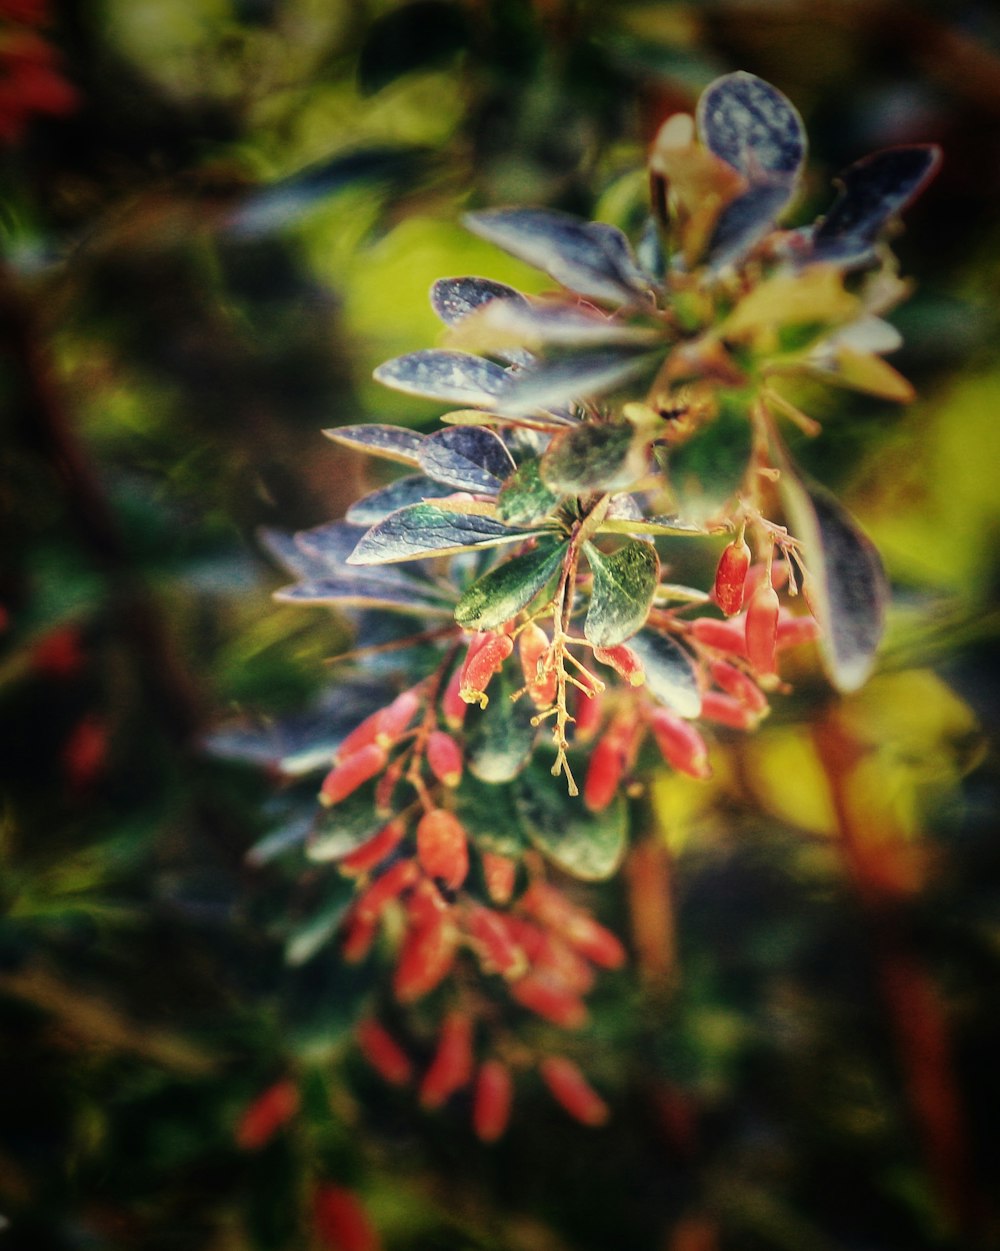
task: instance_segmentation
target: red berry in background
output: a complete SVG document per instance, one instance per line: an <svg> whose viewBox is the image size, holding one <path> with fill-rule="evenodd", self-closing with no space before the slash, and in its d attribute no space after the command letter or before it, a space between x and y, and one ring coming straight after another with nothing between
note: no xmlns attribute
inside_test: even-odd
<svg viewBox="0 0 1000 1251"><path fill-rule="evenodd" d="M481 1141L489 1143L498 1140L506 1129L509 1121L513 1090L512 1078L507 1067L497 1059L490 1059L481 1064L476 1082L473 1109L473 1123L474 1131Z"/></svg>
<svg viewBox="0 0 1000 1251"><path fill-rule="evenodd" d="M46 24L49 19L49 0L0 0L0 17L25 25L33 26Z"/></svg>
<svg viewBox="0 0 1000 1251"><path fill-rule="evenodd" d="M721 621L707 617L693 620L690 624L690 633L694 640L708 647L742 657L746 657L746 635L743 621Z"/></svg>
<svg viewBox="0 0 1000 1251"><path fill-rule="evenodd" d="M593 812L600 812L607 808L615 797L626 767L626 756L621 742L617 735L609 731L597 743L591 753L584 782L583 797L586 807Z"/></svg>
<svg viewBox="0 0 1000 1251"><path fill-rule="evenodd" d="M361 846L340 860L338 867L342 873L351 876L357 876L368 872L386 859L404 837L406 830L406 821L398 817L390 821L377 833Z"/></svg>
<svg viewBox="0 0 1000 1251"><path fill-rule="evenodd" d="M574 710L574 741L578 743L585 743L591 741L596 735L602 721L603 713L602 699L600 693L589 696L578 690Z"/></svg>
<svg viewBox="0 0 1000 1251"><path fill-rule="evenodd" d="M533 970L511 985L510 992L513 998L524 1007L553 1024L565 1029L578 1029L588 1021L587 1009L577 993L549 971Z"/></svg>
<svg viewBox="0 0 1000 1251"><path fill-rule="evenodd" d="M493 902L502 905L508 903L512 897L516 879L517 862L510 858L493 852L482 852L483 871L487 893Z"/></svg>
<svg viewBox="0 0 1000 1251"><path fill-rule="evenodd" d="M617 936L600 924L583 908L575 904L555 887L541 880L535 880L521 900L524 909L556 933L564 937L578 950L595 963L607 968L619 968L626 960L626 951Z"/></svg>
<svg viewBox="0 0 1000 1251"><path fill-rule="evenodd" d="M313 1217L314 1231L321 1244L332 1251L381 1251L381 1241L362 1204L354 1192L344 1187L330 1183L324 1183L316 1188L313 1197Z"/></svg>
<svg viewBox="0 0 1000 1251"><path fill-rule="evenodd" d="M470 1083L473 1073L473 1028L471 1018L462 1010L454 1010L447 1015L443 1021L435 1054L420 1087L420 1101L425 1108L432 1109L442 1106L452 1094Z"/></svg>
<svg viewBox="0 0 1000 1251"><path fill-rule="evenodd" d="M519 658L525 683L527 687L529 696L537 708L549 708L555 700L557 686L555 672L544 673L544 659L550 647L550 638L536 622L532 622L521 631L518 640Z"/></svg>
<svg viewBox="0 0 1000 1251"><path fill-rule="evenodd" d="M249 1104L238 1122L234 1136L237 1146L244 1150L251 1151L259 1150L269 1142L277 1131L295 1116L299 1109L301 1100L298 1085L289 1079L283 1079L268 1087Z"/></svg>
<svg viewBox="0 0 1000 1251"><path fill-rule="evenodd" d="M417 848L420 864L429 877L442 881L447 888L455 890L462 885L467 875L469 866L467 837L464 827L454 814L445 809L435 808L423 814L417 827Z"/></svg>
<svg viewBox="0 0 1000 1251"><path fill-rule="evenodd" d="M656 708L650 719L650 726L656 743L664 760L674 768L696 779L703 780L711 776L711 771L706 744L700 733L693 725L662 708Z"/></svg>
<svg viewBox="0 0 1000 1251"><path fill-rule="evenodd" d="M756 727L762 715L752 710L746 705L729 695L708 690L703 696L701 714L703 719L738 730L750 730Z"/></svg>
<svg viewBox="0 0 1000 1251"><path fill-rule="evenodd" d="M611 647L594 647L594 653L595 659L612 668L632 687L644 684L645 674L638 656L624 644Z"/></svg>
<svg viewBox="0 0 1000 1251"><path fill-rule="evenodd" d="M726 546L722 553L717 567L713 591L713 597L726 616L732 616L740 612L743 605L745 584L751 561L751 551L745 540L741 537Z"/></svg>
<svg viewBox="0 0 1000 1251"><path fill-rule="evenodd" d="M31 663L36 672L52 678L70 678L81 670L85 662L85 657L80 630L76 625L69 625L52 630L37 641L31 651Z"/></svg>
<svg viewBox="0 0 1000 1251"><path fill-rule="evenodd" d="M754 670L763 677L776 673L775 662L777 632L780 604L777 593L771 586L764 584L755 591L747 610L745 626L746 654Z"/></svg>
<svg viewBox="0 0 1000 1251"><path fill-rule="evenodd" d="M320 802L326 806L334 806L382 771L387 763L386 750L375 743L370 743L336 765L325 777L321 787L319 796Z"/></svg>
<svg viewBox="0 0 1000 1251"><path fill-rule="evenodd" d="M377 921L387 904L420 881L420 868L414 860L406 859L398 862L390 867L369 886L356 900L354 910L358 916L371 921Z"/></svg>
<svg viewBox="0 0 1000 1251"><path fill-rule="evenodd" d="M752 711L762 713L768 709L767 697L757 684L746 673L725 661L720 659L711 662L710 670L713 681L726 693L739 701Z"/></svg>
<svg viewBox="0 0 1000 1251"><path fill-rule="evenodd" d="M524 952L517 943L507 922L508 918L503 914L470 902L465 915L467 933L477 948L483 968L490 972L496 972L505 977L518 976L526 971L526 961Z"/></svg>
<svg viewBox="0 0 1000 1251"><path fill-rule="evenodd" d="M488 700L485 691L491 679L502 667L513 651L514 643L508 635L487 634L480 643L479 636L473 640L462 672L460 696L467 703L477 703L482 709L487 706Z"/></svg>
<svg viewBox="0 0 1000 1251"><path fill-rule="evenodd" d="M412 1003L423 997L440 984L454 964L457 942L456 930L450 919L443 912L436 912L411 925L402 944L393 978L393 989L396 999L402 1003Z"/></svg>
<svg viewBox="0 0 1000 1251"><path fill-rule="evenodd" d="M387 749L395 744L411 725L423 702L423 695L419 685L403 692L394 700L377 714L375 741L382 747Z"/></svg>
<svg viewBox="0 0 1000 1251"><path fill-rule="evenodd" d="M412 1078L412 1066L409 1058L392 1036L373 1018L366 1018L356 1026L356 1039L364 1057L386 1082L393 1085L406 1085Z"/></svg>
<svg viewBox="0 0 1000 1251"><path fill-rule="evenodd" d="M107 725L102 718L93 713L81 718L73 728L63 746L60 754L70 788L80 791L85 790L99 780L106 771L108 762L109 734Z"/></svg>
<svg viewBox="0 0 1000 1251"><path fill-rule="evenodd" d="M429 735L426 746L426 759L428 766L435 777L447 787L454 788L458 786L461 780L463 769L463 758L461 749L455 739L443 731L435 730Z"/></svg>
<svg viewBox="0 0 1000 1251"><path fill-rule="evenodd" d="M454 669L440 700L440 710L445 722L451 730L457 731L462 728L466 716L468 705L462 698L460 694L463 672L463 666L459 665Z"/></svg>
<svg viewBox="0 0 1000 1251"><path fill-rule="evenodd" d="M543 1080L553 1096L570 1115L585 1125L596 1127L605 1124L611 1114L606 1103L592 1088L577 1065L570 1059L560 1056L548 1056L541 1061L539 1067Z"/></svg>
<svg viewBox="0 0 1000 1251"><path fill-rule="evenodd" d="M341 956L348 963L358 963L364 959L371 949L377 930L377 919L367 914L361 914L354 910L345 921L341 941Z"/></svg>
<svg viewBox="0 0 1000 1251"><path fill-rule="evenodd" d="M817 620L813 616L803 615L793 615L782 612L778 622L776 640L776 649L780 651L803 644L816 641L821 635L822 631Z"/></svg>

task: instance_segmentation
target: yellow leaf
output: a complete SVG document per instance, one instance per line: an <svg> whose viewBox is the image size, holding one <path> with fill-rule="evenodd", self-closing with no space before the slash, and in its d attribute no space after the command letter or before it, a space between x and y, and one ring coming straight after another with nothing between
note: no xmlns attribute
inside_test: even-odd
<svg viewBox="0 0 1000 1251"><path fill-rule="evenodd" d="M828 265L814 265L794 273L780 273L766 280L749 292L736 306L725 320L720 331L721 337L740 337L769 329L813 323L836 325L860 316L862 309L859 299L844 289L841 274L836 267Z"/></svg>

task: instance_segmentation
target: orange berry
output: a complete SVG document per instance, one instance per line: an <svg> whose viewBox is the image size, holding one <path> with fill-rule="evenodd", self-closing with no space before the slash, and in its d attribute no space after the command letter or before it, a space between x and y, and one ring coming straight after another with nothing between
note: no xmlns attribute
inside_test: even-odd
<svg viewBox="0 0 1000 1251"><path fill-rule="evenodd" d="M480 644L474 639L463 667L459 694L466 703L477 703L482 709L487 706L488 700L485 690L491 679L502 667L513 651L514 643L508 635L488 634Z"/></svg>
<svg viewBox="0 0 1000 1251"><path fill-rule="evenodd" d="M757 684L741 670L721 659L717 659L710 665L710 672L715 683L725 692L753 711L763 713L768 707L767 697Z"/></svg>
<svg viewBox="0 0 1000 1251"><path fill-rule="evenodd" d="M483 870L487 892L492 902L503 905L509 902L512 896L515 884L517 869L517 862L505 856L491 852L482 852Z"/></svg>
<svg viewBox="0 0 1000 1251"><path fill-rule="evenodd" d="M484 969L488 972L496 972L505 977L518 976L526 971L527 964L525 955L514 939L505 916L485 907L470 902L466 911L466 929L478 952Z"/></svg>
<svg viewBox="0 0 1000 1251"><path fill-rule="evenodd" d="M519 659L529 696L537 708L548 708L553 704L556 694L556 676L554 672L545 672L544 662L550 647L550 638L536 622L532 622L521 631L518 640Z"/></svg>
<svg viewBox="0 0 1000 1251"><path fill-rule="evenodd" d="M571 1060L562 1056L547 1056L540 1062L539 1069L544 1082L554 1097L571 1116L585 1125L596 1127L605 1124L610 1115L610 1110L605 1102L592 1088L577 1065Z"/></svg>
<svg viewBox="0 0 1000 1251"><path fill-rule="evenodd" d="M509 1121L513 1090L511 1075L507 1067L497 1059L489 1059L480 1066L475 1088L473 1112L473 1125L476 1135L484 1142L494 1142L502 1136Z"/></svg>
<svg viewBox="0 0 1000 1251"><path fill-rule="evenodd" d="M588 1019L587 1009L582 1000L559 979L547 972L533 971L512 984L510 993L517 1002L544 1019L562 1028L573 1029L583 1026Z"/></svg>
<svg viewBox="0 0 1000 1251"><path fill-rule="evenodd" d="M398 1001L402 1003L415 1002L438 986L453 966L457 939L455 928L445 914L438 912L419 924L410 926L403 943L393 976L393 990Z"/></svg>
<svg viewBox="0 0 1000 1251"><path fill-rule="evenodd" d="M614 799L625 770L626 758L620 739L609 731L596 744L591 754L584 783L583 794L584 803L590 811L599 812L607 808Z"/></svg>
<svg viewBox="0 0 1000 1251"><path fill-rule="evenodd" d="M468 842L465 830L458 818L448 810L436 808L428 811L421 818L417 828L417 849L420 863L429 877L441 880L449 889L456 890L463 884L468 872Z"/></svg>

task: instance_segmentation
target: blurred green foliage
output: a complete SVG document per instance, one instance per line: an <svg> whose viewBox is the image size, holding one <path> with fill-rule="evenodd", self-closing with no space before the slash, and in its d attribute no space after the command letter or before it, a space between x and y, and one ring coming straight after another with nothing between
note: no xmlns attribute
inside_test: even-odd
<svg viewBox="0 0 1000 1251"><path fill-rule="evenodd" d="M1000 126L1000 19L983 3L600 3L596 0L64 0L43 29L80 101L68 116L39 115L2 156L0 555L0 857L0 1210L5 1248L224 1251L312 1246L307 1189L326 1176L357 1189L391 1249L847 1251L1000 1246L995 1132L1000 1011L1000 849L995 836L997 760L985 746L996 727L997 537ZM343 622L270 604L277 578L253 537L261 524L290 529L337 517L365 485L363 461L321 440L320 428L360 420L413 421L420 408L369 381L379 360L432 343L431 279L471 271L536 290L539 277L464 233L456 222L463 207L535 202L630 225L638 192L631 171L660 121L730 67L759 72L797 101L814 139L807 209L821 209L830 173L875 146L929 140L943 144L946 166L897 245L917 293L898 317L907 345L895 360L921 396L908 410L828 392L809 398L825 436L795 453L819 478L840 488L883 549L898 595L883 677L839 707L807 670L781 719L746 744L722 741L713 785L663 777L648 798L649 839L670 851L662 965L610 978L580 1049L615 1111L608 1129L583 1131L534 1088L521 1093L511 1133L493 1150L474 1144L464 1105L430 1117L364 1069L348 1037L368 980L329 956L289 968L282 947L296 925L340 904L322 874L247 863L247 849L296 813L294 791L277 793L264 774L206 756L200 738L232 713L301 710L325 683L324 658L345 647ZM249 1101L285 1072L300 1079L304 1102L296 1122L257 1153L238 1150L233 1131ZM845 736L870 754L847 795L828 767ZM625 880L591 900L626 934L631 888Z"/></svg>

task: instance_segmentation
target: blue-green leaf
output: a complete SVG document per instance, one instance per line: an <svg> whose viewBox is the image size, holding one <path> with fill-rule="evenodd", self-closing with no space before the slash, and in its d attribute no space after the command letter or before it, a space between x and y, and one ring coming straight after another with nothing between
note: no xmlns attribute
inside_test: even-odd
<svg viewBox="0 0 1000 1251"><path fill-rule="evenodd" d="M627 803L619 793L607 808L597 813L592 812L577 798L571 798L563 786L556 785L548 769L536 763L522 775L517 788L517 808L525 831L541 852L561 870L580 880L595 881L610 878L619 867L627 846Z"/></svg>
<svg viewBox="0 0 1000 1251"><path fill-rule="evenodd" d="M455 621L468 629L491 630L507 622L530 603L561 567L567 543L543 539L534 550L511 557L485 574L465 590L454 610Z"/></svg>
<svg viewBox="0 0 1000 1251"><path fill-rule="evenodd" d="M447 496L453 492L453 487L421 474L415 474L402 477L366 495L351 505L345 515L345 520L355 526L369 527L381 521L391 513L409 505Z"/></svg>
<svg viewBox="0 0 1000 1251"><path fill-rule="evenodd" d="M424 438L421 434L403 427L373 423L328 429L323 432L330 439L345 446L380 457L413 466L418 464L419 451Z"/></svg>
<svg viewBox="0 0 1000 1251"><path fill-rule="evenodd" d="M659 576L659 560L654 547L645 541L629 540L610 554L604 554L591 543L584 544L593 579L590 602L584 628L586 638L597 646L608 647L623 643L644 625L654 597Z"/></svg>
<svg viewBox="0 0 1000 1251"><path fill-rule="evenodd" d="M656 700L681 717L694 718L700 715L702 702L695 665L689 655L669 636L658 631L646 629L636 634L629 642L629 647L639 657L646 675L645 688Z"/></svg>
<svg viewBox="0 0 1000 1251"><path fill-rule="evenodd" d="M358 542L347 563L353 565L376 565L416 559L425 556L444 555L522 541L542 532L538 530L514 530L488 517L451 512L432 504L417 504L397 511L367 531Z"/></svg>
<svg viewBox="0 0 1000 1251"><path fill-rule="evenodd" d="M508 375L501 366L477 356L453 350L426 349L388 360L374 371L375 379L392 388L414 396L473 406L493 407L508 381Z"/></svg>
<svg viewBox="0 0 1000 1251"><path fill-rule="evenodd" d="M421 468L432 477L457 489L480 493L497 494L505 479L515 470L515 464L502 440L489 429L472 426L454 426L436 432L425 439L421 447L420 462Z"/></svg>

